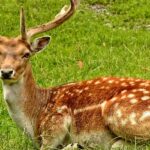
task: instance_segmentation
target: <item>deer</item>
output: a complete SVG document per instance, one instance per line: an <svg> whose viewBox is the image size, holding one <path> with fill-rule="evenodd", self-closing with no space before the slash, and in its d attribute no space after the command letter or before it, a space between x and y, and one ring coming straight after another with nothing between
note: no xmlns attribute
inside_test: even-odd
<svg viewBox="0 0 150 150"><path fill-rule="evenodd" d="M52 21L32 28L26 29L26 23L24 9L21 7L20 16L20 35L14 38L10 38L2 36L0 38L0 77L2 81L3 95L9 114L12 119L17 125L20 128L38 145L38 149L43 150L48 150L60 148L66 150L84 149L87 147L91 147L96 144L100 145L105 150L113 149L115 146L136 140L143 141L148 141L150 137L150 80L146 80L137 78L125 77L103 77L82 81L68 83L54 87L46 88L41 88L37 85L33 76L31 63L29 62L30 58L43 49L50 43L50 36L45 36L34 39L31 43L31 38L36 35L50 30L56 28L71 17L74 13L77 7L78 1L76 0L70 0L70 7L65 6Z"/></svg>

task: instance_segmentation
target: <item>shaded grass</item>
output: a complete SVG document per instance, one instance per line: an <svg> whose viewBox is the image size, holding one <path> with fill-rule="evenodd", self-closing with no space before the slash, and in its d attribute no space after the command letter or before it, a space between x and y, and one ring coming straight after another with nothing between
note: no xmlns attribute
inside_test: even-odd
<svg viewBox="0 0 150 150"><path fill-rule="evenodd" d="M47 49L38 55L35 56L32 60L34 74L38 84L45 87L58 85L73 81L76 81L88 79L99 76L118 76L135 77L148 79L150 75L150 38L149 34L150 14L150 2L146 0L123 0L119 1L107 0L83 0L75 15L66 23L56 29L46 33L52 36L52 43ZM22 3L25 8L27 16L27 22L28 26L33 26L45 22L54 17L54 16L64 4L68 3L68 0L61 0L57 1L51 0L46 1L42 0L25 1L7 0L0 0L0 11L1 9L0 18L0 31L1 35L10 36L17 36L19 33L19 7ZM34 149L31 142L16 126L9 117L4 103L2 100L2 89L0 95L0 149L5 150L30 150ZM91 5L95 4L100 4L106 9L100 13L95 10L91 9ZM83 61L83 67L81 70L78 65L78 61ZM135 149L134 145L132 149Z"/></svg>

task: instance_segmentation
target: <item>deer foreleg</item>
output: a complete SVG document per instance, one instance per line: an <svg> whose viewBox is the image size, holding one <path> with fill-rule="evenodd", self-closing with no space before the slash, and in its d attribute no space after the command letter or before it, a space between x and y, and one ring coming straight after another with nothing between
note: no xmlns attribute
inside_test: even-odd
<svg viewBox="0 0 150 150"><path fill-rule="evenodd" d="M62 114L58 113L59 114L56 114L51 117L44 123L42 135L41 134L42 138L42 143L41 150L47 150L56 149L57 147L58 146L62 144L66 136L69 132L69 129L68 131L71 121L71 117L65 114L66 115ZM48 130L45 130L46 129Z"/></svg>

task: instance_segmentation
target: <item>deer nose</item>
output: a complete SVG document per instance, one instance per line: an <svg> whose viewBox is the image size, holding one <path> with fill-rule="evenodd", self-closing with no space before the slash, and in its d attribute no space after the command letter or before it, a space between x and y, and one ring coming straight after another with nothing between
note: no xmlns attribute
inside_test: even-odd
<svg viewBox="0 0 150 150"><path fill-rule="evenodd" d="M14 69L1 69L1 77L4 79L10 79L12 76L14 71L12 70Z"/></svg>

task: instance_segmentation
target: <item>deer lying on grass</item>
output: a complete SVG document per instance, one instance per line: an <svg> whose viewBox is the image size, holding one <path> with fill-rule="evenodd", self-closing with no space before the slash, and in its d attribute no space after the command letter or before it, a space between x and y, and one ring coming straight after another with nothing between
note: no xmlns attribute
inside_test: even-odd
<svg viewBox="0 0 150 150"><path fill-rule="evenodd" d="M88 146L91 144L100 144L105 149L110 149L114 144L118 142L116 137L120 137L121 139L132 140L136 139L149 140L150 136L150 81L141 79L127 78L103 77L92 80L84 81L77 83L71 83L64 85L47 89L39 88L36 84L32 75L32 70L29 61L30 57L44 48L50 41L50 37L47 36L36 39L31 43L30 38L34 35L55 28L69 18L74 12L77 4L76 0L71 0L71 6L67 9L63 9L52 22L30 29L26 31L25 24L25 17L22 9L21 12L21 36L14 38L0 37L0 76L3 82L3 88L4 98L7 105L10 116L17 124L21 128L39 144L41 150L54 149L60 146L67 146L63 149L74 149L80 145L76 144L66 145L70 143L78 143L83 146Z"/></svg>

